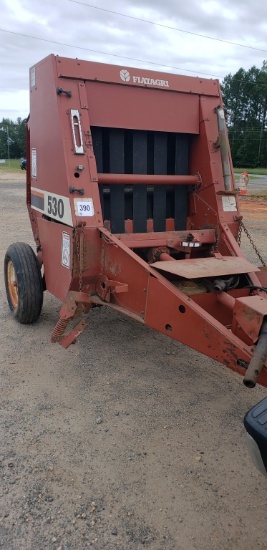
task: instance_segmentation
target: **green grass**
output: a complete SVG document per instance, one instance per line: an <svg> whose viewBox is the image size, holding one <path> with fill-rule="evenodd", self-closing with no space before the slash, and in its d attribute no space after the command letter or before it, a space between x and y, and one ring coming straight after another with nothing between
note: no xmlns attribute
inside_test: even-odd
<svg viewBox="0 0 267 550"><path fill-rule="evenodd" d="M6 162L3 164L0 163L0 170L16 172L21 170L20 167L20 159L10 159L10 161L6 159ZM234 168L234 173L239 174L245 171L247 171L250 176L254 174L263 175L267 175L267 168Z"/></svg>
<svg viewBox="0 0 267 550"><path fill-rule="evenodd" d="M237 174L239 174L245 171L248 172L249 175L253 174L262 175L267 175L267 168L234 168L234 172Z"/></svg>
<svg viewBox="0 0 267 550"><path fill-rule="evenodd" d="M6 161L4 164L0 163L0 170L4 171L8 171L13 172L21 171L20 164L20 159L9 159L11 160L5 159Z"/></svg>

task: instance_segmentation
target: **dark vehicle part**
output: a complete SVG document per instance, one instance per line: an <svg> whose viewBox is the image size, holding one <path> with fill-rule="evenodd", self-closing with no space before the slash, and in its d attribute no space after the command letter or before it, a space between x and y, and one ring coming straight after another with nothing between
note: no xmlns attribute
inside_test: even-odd
<svg viewBox="0 0 267 550"><path fill-rule="evenodd" d="M263 475L267 476L267 398L264 399L253 407L246 415L244 419L244 424L247 434L247 440L249 452L253 462L256 467Z"/></svg>

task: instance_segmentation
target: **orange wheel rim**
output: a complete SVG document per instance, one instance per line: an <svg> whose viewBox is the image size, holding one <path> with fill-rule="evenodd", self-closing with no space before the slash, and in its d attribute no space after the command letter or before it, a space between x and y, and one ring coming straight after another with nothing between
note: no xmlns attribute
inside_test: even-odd
<svg viewBox="0 0 267 550"><path fill-rule="evenodd" d="M9 260L7 267L7 274L8 290L11 302L13 307L16 308L18 304L18 289L16 273L14 267L14 266L11 260Z"/></svg>

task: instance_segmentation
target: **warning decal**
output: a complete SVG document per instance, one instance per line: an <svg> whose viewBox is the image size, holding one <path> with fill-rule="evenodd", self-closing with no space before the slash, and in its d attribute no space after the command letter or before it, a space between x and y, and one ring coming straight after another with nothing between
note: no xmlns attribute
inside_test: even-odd
<svg viewBox="0 0 267 550"><path fill-rule="evenodd" d="M63 266L69 269L70 267L70 236L68 233L64 232L62 232L62 255L61 262Z"/></svg>
<svg viewBox="0 0 267 550"><path fill-rule="evenodd" d="M236 200L235 196L231 195L226 195L228 196L222 196L222 204L224 212L237 211L237 207Z"/></svg>

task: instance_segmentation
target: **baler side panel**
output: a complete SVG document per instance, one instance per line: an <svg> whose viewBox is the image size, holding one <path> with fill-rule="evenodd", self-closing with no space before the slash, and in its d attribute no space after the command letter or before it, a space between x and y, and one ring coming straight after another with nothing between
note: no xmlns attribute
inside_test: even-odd
<svg viewBox="0 0 267 550"><path fill-rule="evenodd" d="M197 170L200 172L202 182L198 189L191 195L190 204L190 216L193 227L200 227L205 225L218 226L219 222L231 223L232 231L236 234L240 223L235 219L239 216L238 205L235 194L230 195L225 192L220 147L218 143L218 124L216 110L218 103L217 98L200 97L200 133L199 138L192 138L191 158L190 167L191 173ZM221 250L222 255L230 252L223 246ZM234 193L235 188L234 177L232 172L232 189Z"/></svg>
<svg viewBox="0 0 267 550"><path fill-rule="evenodd" d="M65 162L64 143L66 139L65 131L62 126L62 117L59 108L59 103L61 99L56 93L57 81L57 77L54 65L54 56L50 56L35 66L35 85L31 87L30 94L30 118L29 122L31 146L31 154L33 149L36 151L36 176L33 175L33 168L31 165L31 186L64 195L66 194L66 184L68 180L68 167ZM67 98L63 98L68 106ZM32 153L30 157L32 160Z"/></svg>
<svg viewBox="0 0 267 550"><path fill-rule="evenodd" d="M36 172L31 168L31 182L32 194L36 196L43 192L44 196L44 209L39 209L35 198L36 211L58 221L73 226L86 218L79 215L79 204L90 202L93 206L90 216L92 226L102 224L98 189L96 181L96 169L92 146L88 108L83 105L81 89L85 83L72 80L62 83L57 75L54 56L50 56L35 66L35 86L31 88L31 114L30 123L31 147L30 158L32 159L33 149L36 160ZM58 203L61 197L64 204L64 216L58 216ZM79 191L75 195L70 192L70 188L83 189L82 196ZM82 144L82 154L78 154L79 149L77 145L80 139ZM61 88L65 87L64 92L69 92L57 94L57 88ZM52 207L47 203L51 196ZM80 124L78 130L77 119Z"/></svg>
<svg viewBox="0 0 267 550"><path fill-rule="evenodd" d="M38 218L38 228L40 240L42 244L42 257L45 270L46 289L63 302L69 289L72 277L73 247L73 229L62 224L54 223L42 218Z"/></svg>

